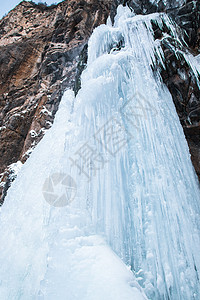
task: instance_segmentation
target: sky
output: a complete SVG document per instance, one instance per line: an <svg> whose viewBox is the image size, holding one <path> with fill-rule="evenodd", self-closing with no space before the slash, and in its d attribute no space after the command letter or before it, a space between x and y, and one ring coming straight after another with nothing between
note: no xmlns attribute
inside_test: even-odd
<svg viewBox="0 0 200 300"><path fill-rule="evenodd" d="M0 19L12 9L22 1L23 0L0 0ZM48 0L44 1L42 0L36 1L38 0L34 0L32 1L36 3L41 2L45 2L49 5L53 4L54 3L58 3L62 1L57 0Z"/></svg>

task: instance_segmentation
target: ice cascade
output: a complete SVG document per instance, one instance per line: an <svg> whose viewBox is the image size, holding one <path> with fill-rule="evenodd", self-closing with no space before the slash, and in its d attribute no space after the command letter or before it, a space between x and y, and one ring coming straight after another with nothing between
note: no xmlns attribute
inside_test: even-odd
<svg viewBox="0 0 200 300"><path fill-rule="evenodd" d="M159 71L154 68L158 63L163 64L164 57L160 41L153 38L152 19L161 28L166 25L171 35L175 38L176 34L174 26L165 14L154 14L146 16L135 16L128 8L119 6L113 27L109 22L96 28L89 41L87 69L82 74L81 89L75 99L72 91L66 91L63 97L53 125L19 172L18 176L9 191L0 213L1 234L0 239L1 250L0 261L0 299L9 300L20 299L115 300L164 299L177 300L200 299L200 191L198 181L192 165L186 140L169 91L162 82ZM194 64L198 61L185 54L197 75L199 68Z"/></svg>

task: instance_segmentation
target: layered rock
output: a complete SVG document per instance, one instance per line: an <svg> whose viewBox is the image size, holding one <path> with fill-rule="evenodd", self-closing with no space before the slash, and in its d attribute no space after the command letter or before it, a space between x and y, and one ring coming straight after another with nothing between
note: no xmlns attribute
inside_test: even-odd
<svg viewBox="0 0 200 300"><path fill-rule="evenodd" d="M37 5L33 2L29 2L23 1L5 17L0 22L0 140L0 170L2 183L0 187L0 196L3 192L3 198L4 198L10 179L9 175L10 171L9 165L20 161L24 162L30 154L32 150L41 139L47 129L51 126L61 98L63 93L66 88L72 88L74 84L76 72L79 56L94 28L102 23L105 23L110 11L111 1L87 0L74 1L70 0L66 0L61 3L49 7L44 5Z"/></svg>

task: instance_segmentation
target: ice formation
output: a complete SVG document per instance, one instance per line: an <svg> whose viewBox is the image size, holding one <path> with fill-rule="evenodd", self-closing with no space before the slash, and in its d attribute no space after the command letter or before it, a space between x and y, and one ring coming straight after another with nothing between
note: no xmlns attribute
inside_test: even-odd
<svg viewBox="0 0 200 300"><path fill-rule="evenodd" d="M0 299L42 299L93 300L168 299L172 300L199 299L200 295L199 277L200 273L200 218L199 185L190 158L188 147L169 91L162 82L159 73L152 72L152 66L164 60L160 41L154 40L151 22L152 18L161 28L165 22L173 36L176 30L165 14L155 14L147 16L134 16L129 9L119 6L114 26L108 24L99 26L94 32L89 41L88 64L82 75L82 87L75 99L72 91L67 91L64 95L53 125L41 142L34 150L30 158L21 169L17 178L10 189L0 215L1 232L0 241L1 248L0 263ZM198 61L189 59L194 65Z"/></svg>

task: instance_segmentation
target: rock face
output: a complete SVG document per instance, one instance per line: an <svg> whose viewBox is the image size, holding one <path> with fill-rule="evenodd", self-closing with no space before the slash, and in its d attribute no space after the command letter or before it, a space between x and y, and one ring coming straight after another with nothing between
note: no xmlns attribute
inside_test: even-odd
<svg viewBox="0 0 200 300"><path fill-rule="evenodd" d="M80 75L87 62L87 41L95 27L105 22L110 13L112 21L118 4L126 4L138 14L145 14L164 11L170 15L181 28L189 50L196 55L200 53L200 5L199 1L171 0L166 1L158 0L153 1L147 0L66 0L61 3L48 7L42 4L37 5L33 2L23 1L5 17L0 22L0 183L0 197L2 202L10 183L14 178L12 164L18 161L25 162L32 150L41 139L48 128L50 128L63 93L66 88L74 88L76 94L80 86ZM162 76L171 93L189 145L194 166L200 179L200 94L194 74L184 58L178 59L164 42L163 47L167 66L162 71ZM155 38L161 38L163 33L155 26Z"/></svg>
<svg viewBox="0 0 200 300"><path fill-rule="evenodd" d="M94 28L102 23L105 23L110 11L111 1L87 0L74 1L70 0L66 0L59 4L48 7L44 5L37 5L33 2L29 2L23 1L5 17L0 22L0 146L0 181L2 181L0 188L0 198L2 193L4 197L9 183L9 178L10 170L9 165L15 163L19 160L24 162L30 154L32 150L41 139L47 129L51 126L61 98L65 88L73 88L79 56Z"/></svg>

